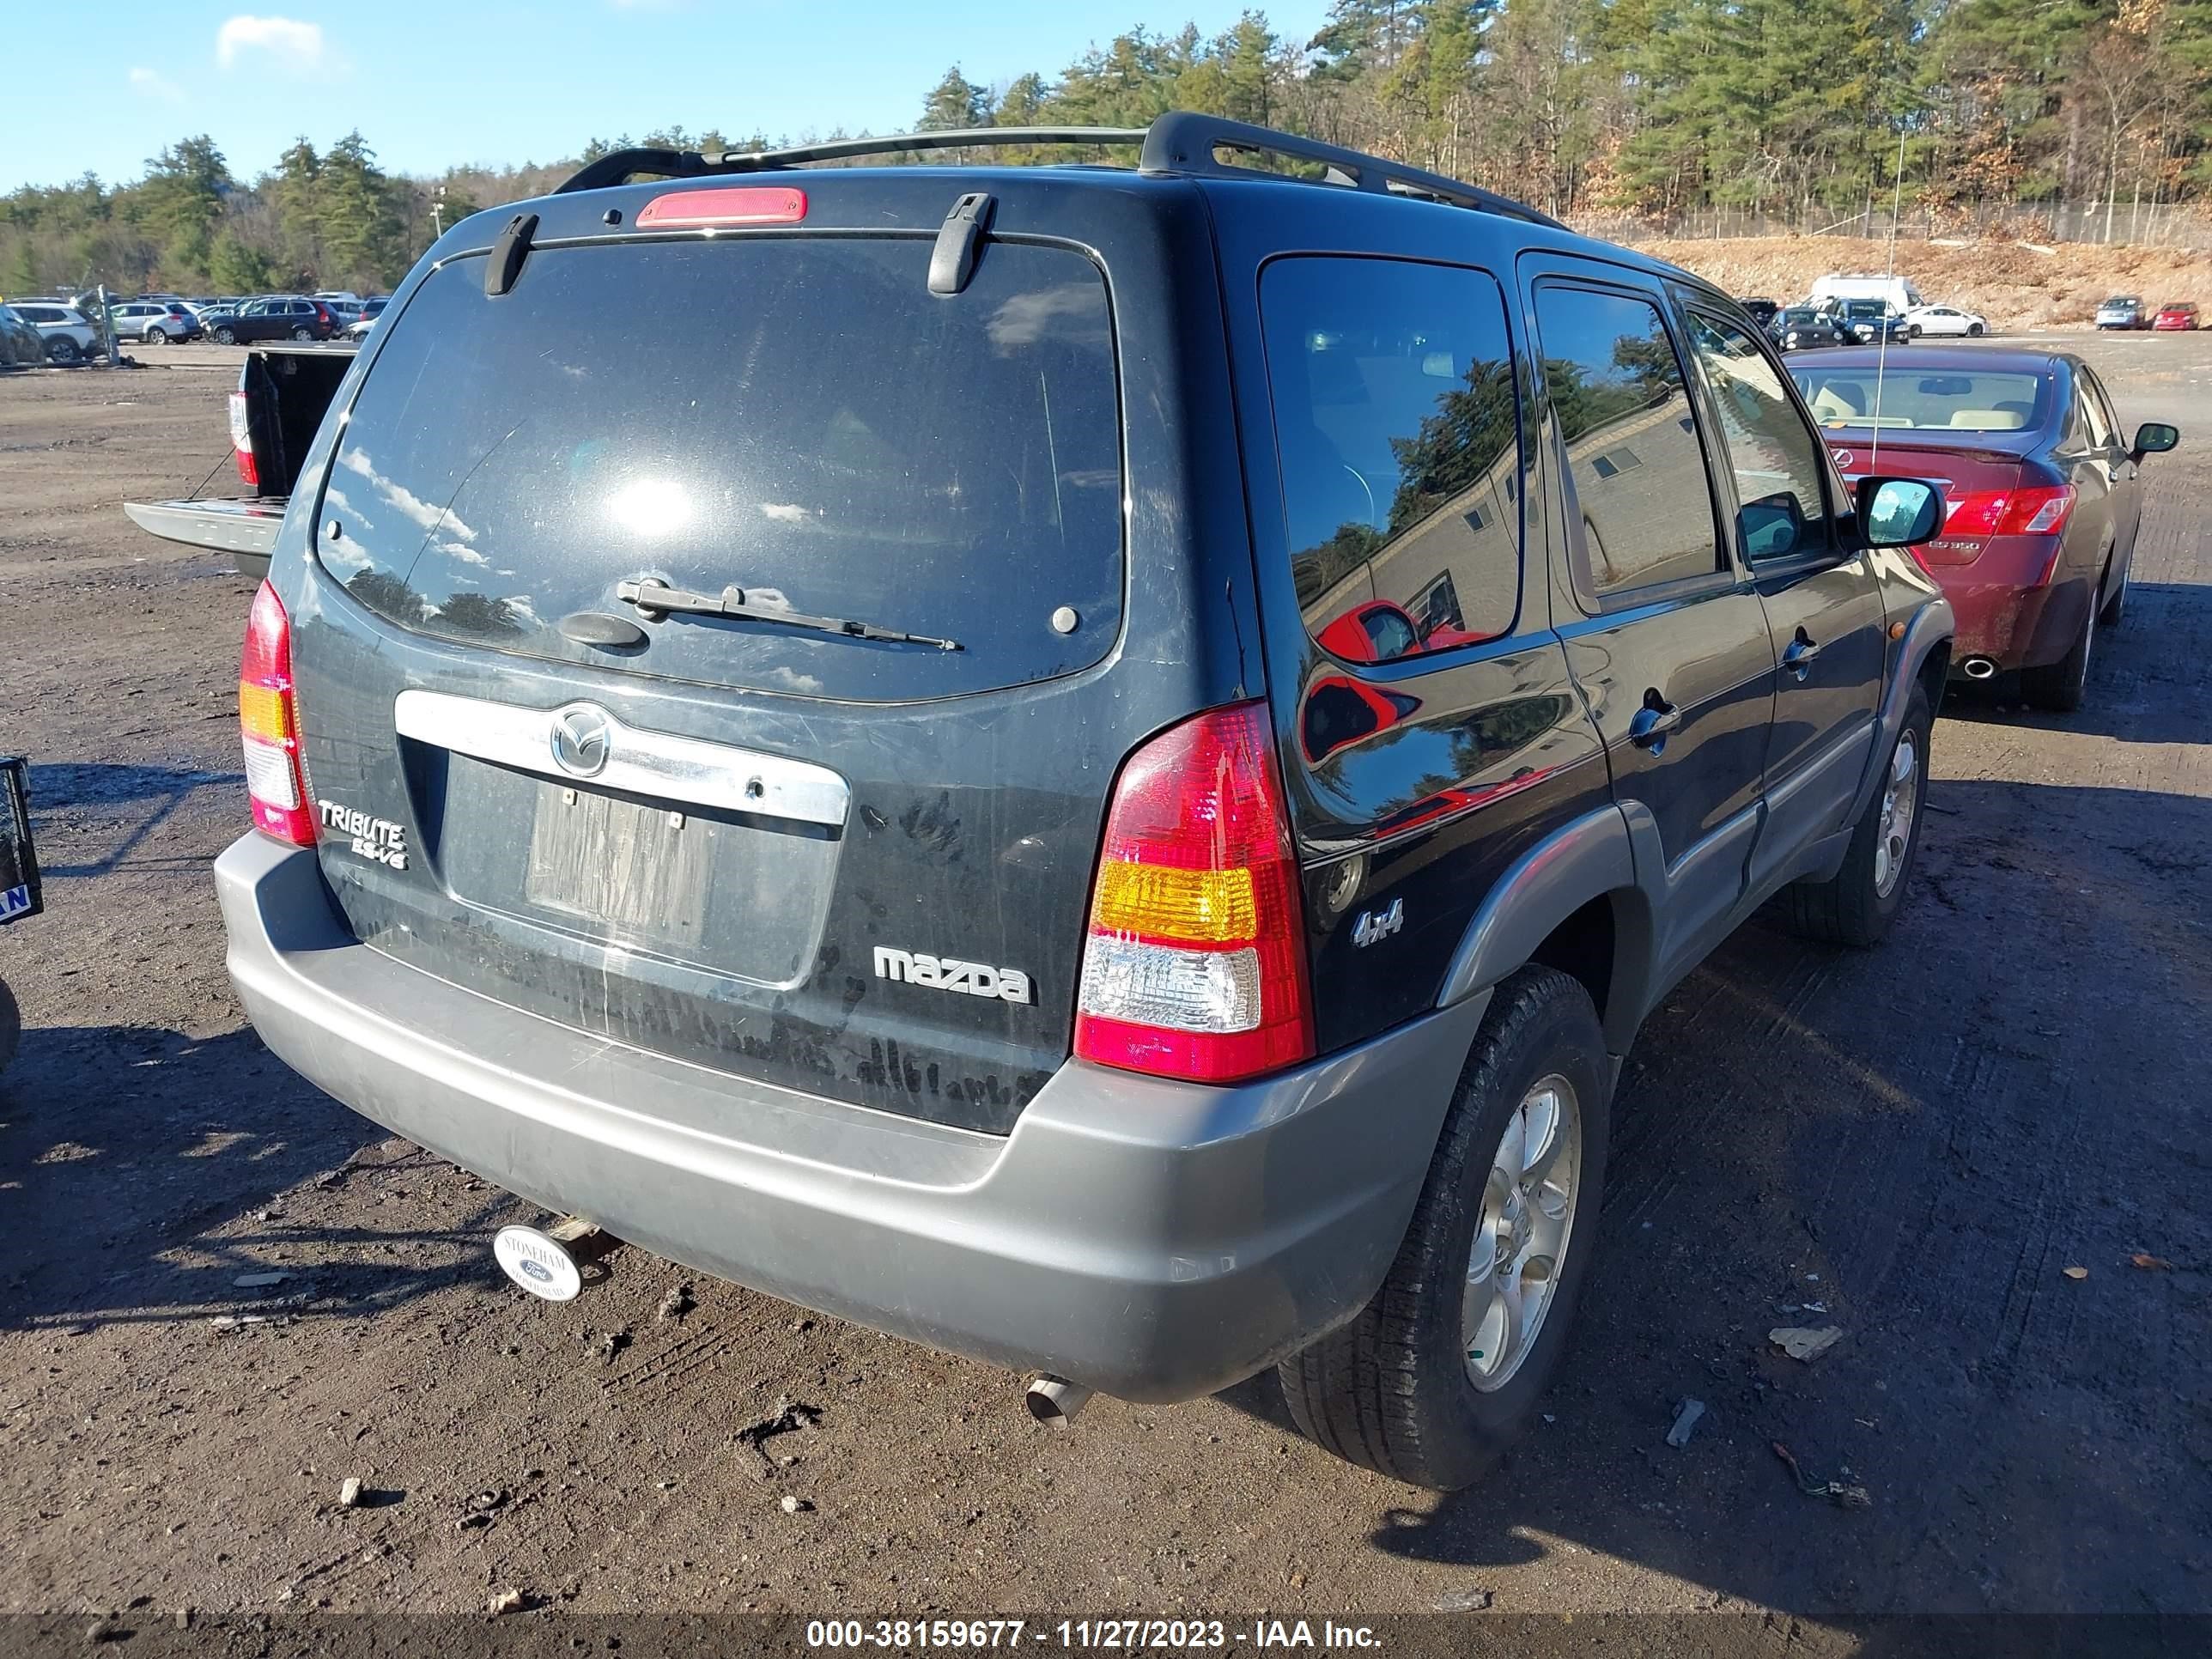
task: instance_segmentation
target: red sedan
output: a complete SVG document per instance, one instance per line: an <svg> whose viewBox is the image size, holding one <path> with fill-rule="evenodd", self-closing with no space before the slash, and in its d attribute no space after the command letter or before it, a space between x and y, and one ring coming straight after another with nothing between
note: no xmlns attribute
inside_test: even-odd
<svg viewBox="0 0 2212 1659"><path fill-rule="evenodd" d="M2199 326L2197 306L2191 302L2178 302L2160 307L2152 323L2152 329L2159 331L2194 331Z"/></svg>
<svg viewBox="0 0 2212 1659"><path fill-rule="evenodd" d="M1953 671L1975 681L2019 669L2022 695L2037 706L2066 712L2081 705L2095 631L2122 616L2142 507L2139 467L2147 455L2173 448L2179 434L2172 426L2147 422L2125 438L2104 386L2086 362L2069 353L1921 347L1889 354L1885 373L1874 350L1853 348L1790 361L1791 372L1847 478L1874 472L1927 478L1945 489L1947 517L1942 535L1914 550L1951 600L1958 624Z"/></svg>

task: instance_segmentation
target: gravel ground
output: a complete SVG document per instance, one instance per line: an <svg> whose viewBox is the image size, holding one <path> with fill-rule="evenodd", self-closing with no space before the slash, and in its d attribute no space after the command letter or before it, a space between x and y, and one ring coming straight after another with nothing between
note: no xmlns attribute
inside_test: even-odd
<svg viewBox="0 0 2212 1659"><path fill-rule="evenodd" d="M680 1273L630 1250L587 1300L555 1308L509 1288L489 1263L490 1230L534 1212L375 1129L295 1079L257 1042L228 990L207 862L245 823L232 699L248 586L220 561L143 537L117 510L125 495L179 493L225 459L223 351L177 350L137 374L88 370L0 377L0 746L32 755L50 914L0 935L28 1030L0 1094L0 1611L84 1618L107 1608L478 1610L502 1589L580 1613L687 1610L1395 1613L1487 1590L1494 1613L1773 1610L1792 1638L1896 1613L2212 1612L2207 1063L2212 1057L2212 336L2082 340L2128 416L2182 422L2185 447L2154 461L2129 620L2100 642L2088 708L2072 719L2028 715L1996 693L1952 702L1938 725L1918 890L1887 949L1845 955L1750 925L1654 1014L1626 1070L1592 1291L1548 1414L1496 1479L1445 1500L1338 1465L1296 1436L1267 1382L1171 1410L1099 1401L1065 1437L1030 1425L1011 1375L932 1353L719 1283L691 1281L688 1313L658 1314ZM1837 1322L1843 1342L1810 1365L1769 1352L1770 1326ZM1864 1486L1865 1510L1802 1496L1773 1453L1779 1440L1811 1475ZM1686 1449L1663 1440L1684 1396L1711 1408ZM805 1428L748 1437L789 1401L819 1412Z"/></svg>

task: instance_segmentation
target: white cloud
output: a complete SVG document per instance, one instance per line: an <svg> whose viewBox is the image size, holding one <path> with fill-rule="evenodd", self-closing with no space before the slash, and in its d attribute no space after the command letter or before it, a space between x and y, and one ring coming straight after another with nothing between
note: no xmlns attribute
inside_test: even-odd
<svg viewBox="0 0 2212 1659"><path fill-rule="evenodd" d="M222 22L216 34L216 53L219 63L227 69L235 64L242 52L265 52L294 70L313 70L324 67L328 61L324 33L319 25L276 16L260 16L240 14Z"/></svg>
<svg viewBox="0 0 2212 1659"><path fill-rule="evenodd" d="M138 94L174 105L182 105L186 100L182 88L153 70L142 67L131 67L128 72L128 82L133 91Z"/></svg>

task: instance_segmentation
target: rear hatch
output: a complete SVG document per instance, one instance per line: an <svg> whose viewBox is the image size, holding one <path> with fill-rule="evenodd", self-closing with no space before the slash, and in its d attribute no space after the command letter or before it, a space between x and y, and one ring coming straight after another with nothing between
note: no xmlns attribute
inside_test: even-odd
<svg viewBox="0 0 2212 1659"><path fill-rule="evenodd" d="M930 291L936 230L975 176L920 169L807 176L804 224L733 234L608 232L653 199L653 186L551 199L512 291L488 294L485 258L447 252L386 313L353 398L309 457L320 503L286 525L313 557L278 558L277 586L291 612L304 754L326 879L359 938L460 988L627 1044L866 1106L1000 1133L1067 1054L1085 910L1107 792L1119 759L1148 732L1237 690L1234 662L1210 650L1192 481L1223 459L1192 452L1173 421L1124 421L1123 407L1168 407L1225 374L1219 355L1119 328L1117 289L1165 310L1162 226L1188 210L1178 191L1002 185L996 231L961 293ZM620 596L643 582L731 600L755 617L643 611ZM908 641L823 630L822 618L865 623Z"/></svg>

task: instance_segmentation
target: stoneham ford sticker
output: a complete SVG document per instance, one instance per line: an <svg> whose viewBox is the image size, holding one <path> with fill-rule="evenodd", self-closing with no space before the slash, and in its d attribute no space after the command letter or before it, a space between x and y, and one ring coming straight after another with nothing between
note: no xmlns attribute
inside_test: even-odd
<svg viewBox="0 0 2212 1659"><path fill-rule="evenodd" d="M1026 973L962 960L877 946L873 952L874 971L878 976L936 989L1027 1005L1032 1001L1030 981Z"/></svg>

